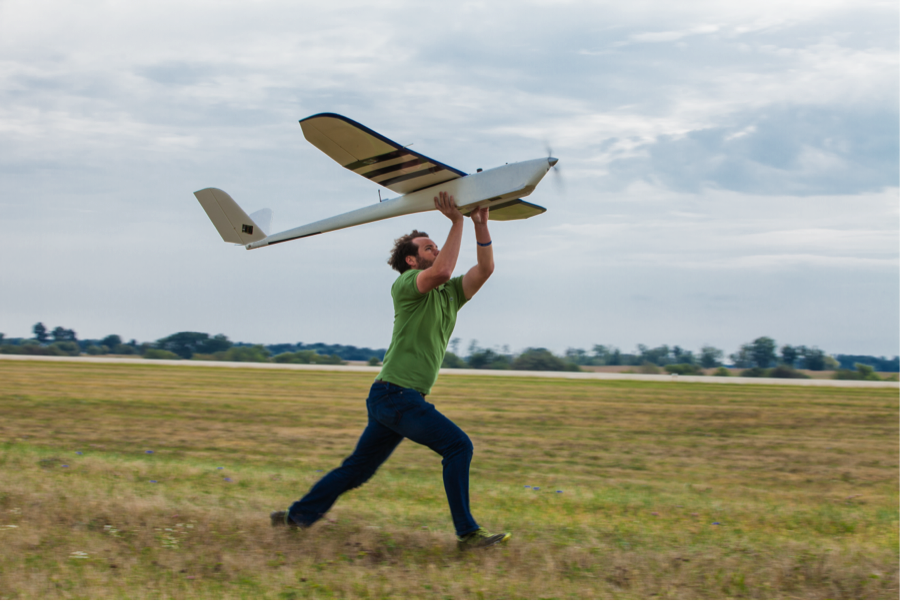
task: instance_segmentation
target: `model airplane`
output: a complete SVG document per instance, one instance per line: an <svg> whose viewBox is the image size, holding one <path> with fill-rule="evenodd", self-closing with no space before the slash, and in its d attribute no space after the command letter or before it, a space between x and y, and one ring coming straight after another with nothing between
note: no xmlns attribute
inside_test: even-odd
<svg viewBox="0 0 900 601"><path fill-rule="evenodd" d="M482 206L490 206L490 219L502 221L524 219L546 212L545 208L523 201L520 197L529 195L558 159L549 157L510 164L472 174L468 174L422 155L390 140L354 121L337 114L321 113L299 121L306 139L344 167L402 195L376 204L279 233L267 235L272 213L267 208L248 216L226 192L215 188L207 188L194 193L224 241L246 246L248 250L398 216L435 210L433 199L439 191L446 191L455 198L458 207L465 215Z"/></svg>

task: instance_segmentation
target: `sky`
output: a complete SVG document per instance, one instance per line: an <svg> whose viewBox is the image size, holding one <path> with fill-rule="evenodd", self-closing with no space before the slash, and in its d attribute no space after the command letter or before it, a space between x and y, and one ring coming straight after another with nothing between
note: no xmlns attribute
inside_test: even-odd
<svg viewBox="0 0 900 601"><path fill-rule="evenodd" d="M147 342L187 329L256 343L319 342L386 348L394 318L389 289L396 275L386 263L393 239L418 227L442 245L450 223L437 212L402 217L252 251L224 243L192 194L205 186L225 189L249 213L267 206L274 211L273 230L280 231L377 202L379 186L342 168L306 141L297 121L320 112L339 113L427 156L467 172L554 154L560 163L527 200L548 209L530 220L491 223L496 265L494 276L460 313L454 337L487 348L545 347L557 352L603 344L631 351L638 345L716 346L728 353L759 336L836 353L894 355L900 351L900 153L897 2L844 0L727 2L698 0L454 2L112 1L0 0L0 333L27 338L35 322L74 329L82 339L114 334ZM474 232L467 222L457 274L475 262Z"/></svg>

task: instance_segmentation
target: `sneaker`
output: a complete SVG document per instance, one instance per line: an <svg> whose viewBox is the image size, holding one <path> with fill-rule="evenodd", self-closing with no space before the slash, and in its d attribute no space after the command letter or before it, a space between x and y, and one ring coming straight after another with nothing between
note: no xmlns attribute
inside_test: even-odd
<svg viewBox="0 0 900 601"><path fill-rule="evenodd" d="M271 512L270 517L272 527L286 527L294 529L300 529L302 527L288 517L288 512L284 510Z"/></svg>
<svg viewBox="0 0 900 601"><path fill-rule="evenodd" d="M490 547L507 541L512 536L511 533L505 532L497 534L492 534L483 528L479 529L464 536L457 536L458 548L461 550Z"/></svg>

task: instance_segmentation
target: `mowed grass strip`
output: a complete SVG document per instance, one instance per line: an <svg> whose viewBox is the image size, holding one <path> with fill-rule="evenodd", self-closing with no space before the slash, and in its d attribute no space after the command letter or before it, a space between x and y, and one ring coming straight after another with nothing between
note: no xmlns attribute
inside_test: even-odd
<svg viewBox="0 0 900 601"><path fill-rule="evenodd" d="M271 529L267 513L287 506L350 452L366 422L365 401L372 374L156 366L2 362L0 370L0 598L608 598L898 598L898 401L894 390L464 377L442 377L429 400L470 434L476 449L472 472L472 512L486 528L515 532L507 548L458 555L442 486L440 458L426 448L405 441L370 482L342 497L327 519L300 534Z"/></svg>

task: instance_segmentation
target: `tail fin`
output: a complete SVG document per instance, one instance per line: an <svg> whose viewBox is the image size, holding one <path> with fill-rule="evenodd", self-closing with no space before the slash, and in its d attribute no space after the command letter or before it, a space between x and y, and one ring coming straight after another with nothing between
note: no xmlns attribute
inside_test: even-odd
<svg viewBox="0 0 900 601"><path fill-rule="evenodd" d="M215 188L207 188L196 192L194 194L220 234L224 241L243 245L264 239L267 235L264 230L251 219L226 192ZM253 214L262 218L265 210ZM271 211L268 211L268 219L271 220Z"/></svg>

